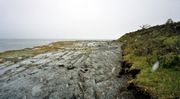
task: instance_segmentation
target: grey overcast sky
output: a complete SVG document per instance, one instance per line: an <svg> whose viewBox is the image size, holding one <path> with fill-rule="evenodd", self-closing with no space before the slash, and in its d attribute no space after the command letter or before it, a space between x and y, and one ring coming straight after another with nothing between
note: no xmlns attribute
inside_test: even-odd
<svg viewBox="0 0 180 99"><path fill-rule="evenodd" d="M146 24L154 25L161 24L165 23L168 18L172 18L175 21L180 21L180 0L0 0L0 38L48 38L71 39L116 39L128 32L133 31L139 29L139 25Z"/></svg>

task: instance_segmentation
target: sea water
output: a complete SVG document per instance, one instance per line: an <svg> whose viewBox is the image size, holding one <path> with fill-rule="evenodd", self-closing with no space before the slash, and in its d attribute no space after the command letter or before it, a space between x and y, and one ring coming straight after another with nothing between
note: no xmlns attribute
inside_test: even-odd
<svg viewBox="0 0 180 99"><path fill-rule="evenodd" d="M16 50L26 48L31 48L35 46L45 45L50 43L58 41L62 41L63 40L55 39L0 39L0 52L2 52L10 50Z"/></svg>

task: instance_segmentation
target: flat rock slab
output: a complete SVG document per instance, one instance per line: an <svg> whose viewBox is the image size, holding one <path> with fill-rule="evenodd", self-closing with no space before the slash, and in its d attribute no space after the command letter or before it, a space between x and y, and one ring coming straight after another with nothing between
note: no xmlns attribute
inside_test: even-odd
<svg viewBox="0 0 180 99"><path fill-rule="evenodd" d="M15 64L7 63L0 65L0 99L72 99L114 99L118 97L120 90L127 87L127 80L124 78L119 78L117 77L121 68L120 62L121 58L121 49L119 44L113 43L110 41L80 41L75 43L71 46L66 48L62 48L57 51L47 53L38 55L37 56L26 59Z"/></svg>

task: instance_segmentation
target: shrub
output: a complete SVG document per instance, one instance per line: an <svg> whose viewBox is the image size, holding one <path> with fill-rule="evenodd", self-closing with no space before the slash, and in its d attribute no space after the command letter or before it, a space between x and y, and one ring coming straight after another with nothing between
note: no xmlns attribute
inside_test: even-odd
<svg viewBox="0 0 180 99"><path fill-rule="evenodd" d="M173 53L168 53L170 54L165 55L160 58L160 62L161 64L160 65L164 68L174 68L174 67L179 65L180 57L177 55Z"/></svg>
<svg viewBox="0 0 180 99"><path fill-rule="evenodd" d="M167 20L166 23L167 24L173 24L174 23L172 19L171 18Z"/></svg>
<svg viewBox="0 0 180 99"><path fill-rule="evenodd" d="M156 55L148 55L150 56L146 56L146 62L149 63L147 64L151 66L158 60L158 56Z"/></svg>

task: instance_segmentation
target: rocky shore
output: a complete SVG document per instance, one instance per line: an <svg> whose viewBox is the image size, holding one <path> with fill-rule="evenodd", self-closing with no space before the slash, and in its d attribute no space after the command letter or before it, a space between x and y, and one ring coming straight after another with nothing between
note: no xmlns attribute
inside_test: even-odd
<svg viewBox="0 0 180 99"><path fill-rule="evenodd" d="M114 99L121 98L120 94L123 90L124 92L128 86L127 79L126 77L118 77L119 73L121 70L121 66L120 61L122 60L121 49L119 43L114 43L110 41L81 41L72 43L72 45L60 48L56 50L41 54L31 57L15 62L11 62L7 61L0 64L0 98L3 99L64 99L71 99L69 98L77 99L75 98L84 99ZM129 97L131 97L131 93L127 93Z"/></svg>

